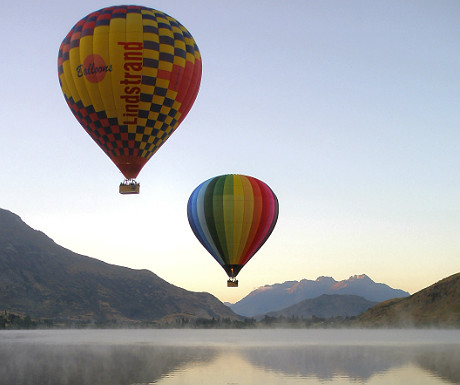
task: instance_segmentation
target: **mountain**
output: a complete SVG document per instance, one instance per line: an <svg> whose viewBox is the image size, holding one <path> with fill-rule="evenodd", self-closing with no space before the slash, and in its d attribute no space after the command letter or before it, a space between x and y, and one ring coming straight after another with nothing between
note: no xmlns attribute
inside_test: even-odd
<svg viewBox="0 0 460 385"><path fill-rule="evenodd" d="M408 297L389 300L379 304L360 315L356 321L363 326L376 326L393 327L412 326L416 327L427 326L435 326L439 327L448 326L453 326L460 327L460 272L438 282Z"/></svg>
<svg viewBox="0 0 460 385"><path fill-rule="evenodd" d="M250 317L257 315L280 310L304 300L318 297L324 294L357 295L373 302L381 302L393 298L405 297L411 295L409 293L398 289L394 289L385 284L380 283L376 283L366 275L355 275L346 280L337 281L330 277L319 276L315 281L306 279L299 281L288 281L281 284L266 285L255 290L239 301L230 306L235 313Z"/></svg>
<svg viewBox="0 0 460 385"><path fill-rule="evenodd" d="M97 322L128 322L140 321L147 322L156 321L166 318L196 318L241 319L211 294L191 292L170 284L148 270L135 270L105 263L99 260L77 254L60 246L42 232L34 230L24 223L20 217L6 210L0 209L0 309L26 314L33 318L43 318L68 321Z"/></svg>
<svg viewBox="0 0 460 385"><path fill-rule="evenodd" d="M362 297L354 295L349 295L345 294L341 295L335 294L332 295L324 294L312 299L306 299L296 304L275 312L266 313L267 316L276 317L287 317L285 318L295 317L312 318L313 316L321 318L340 317L349 317L358 315L377 304L377 302L369 301Z"/></svg>

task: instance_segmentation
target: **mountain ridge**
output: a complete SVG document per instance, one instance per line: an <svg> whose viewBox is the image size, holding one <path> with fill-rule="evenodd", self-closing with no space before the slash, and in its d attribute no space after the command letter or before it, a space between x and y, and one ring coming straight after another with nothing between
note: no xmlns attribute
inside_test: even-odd
<svg viewBox="0 0 460 385"><path fill-rule="evenodd" d="M438 327L453 326L460 327L460 273L456 273L437 282L419 291L408 297L391 299L378 304L359 315L356 321L360 326L383 327Z"/></svg>
<svg viewBox="0 0 460 385"><path fill-rule="evenodd" d="M324 294L339 294L356 295L362 297L371 302L381 302L391 298L405 297L410 295L409 293L399 289L394 289L385 284L375 282L365 274L352 275L348 280L336 281L333 277L321 276L315 280L303 279L299 281L290 281L262 286L254 290L241 300L229 306L235 313L250 317L275 311L278 311L307 299L312 299L320 296Z"/></svg>
<svg viewBox="0 0 460 385"><path fill-rule="evenodd" d="M157 321L175 314L186 314L190 318L219 318L242 319L211 294L191 292L173 285L147 270L136 270L106 263L102 261L75 253L57 244L43 232L33 229L21 220L19 216L7 210L0 209L0 309L27 314L35 318L48 318L79 321L116 321L120 322Z"/></svg>

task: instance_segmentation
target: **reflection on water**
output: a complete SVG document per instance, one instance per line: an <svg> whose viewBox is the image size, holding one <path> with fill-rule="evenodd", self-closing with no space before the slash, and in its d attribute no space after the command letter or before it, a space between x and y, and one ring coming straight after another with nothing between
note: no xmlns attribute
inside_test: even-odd
<svg viewBox="0 0 460 385"><path fill-rule="evenodd" d="M65 384L86 385L125 384L154 382L167 374L191 362L203 362L212 360L214 355L212 351L207 349L177 348L169 348L137 346L55 346L33 346L22 345L20 349L9 346L7 350L1 345L0 350L0 385L25 384L44 385Z"/></svg>
<svg viewBox="0 0 460 385"><path fill-rule="evenodd" d="M273 330L258 331L218 330L149 330L75 331L0 331L0 385L39 384L48 385L61 384L74 385L189 384L318 384L327 382L334 385L355 383L372 384L396 383L407 384L460 384L460 331L387 331L383 331Z"/></svg>
<svg viewBox="0 0 460 385"><path fill-rule="evenodd" d="M322 381L329 381L336 377L344 377L357 382L367 383L374 375L385 373L395 369L413 366L428 370L435 376L455 384L460 383L460 346L433 345L435 346L313 346L305 348L249 349L240 352L251 364L257 367L281 373L286 376L309 377L314 377Z"/></svg>

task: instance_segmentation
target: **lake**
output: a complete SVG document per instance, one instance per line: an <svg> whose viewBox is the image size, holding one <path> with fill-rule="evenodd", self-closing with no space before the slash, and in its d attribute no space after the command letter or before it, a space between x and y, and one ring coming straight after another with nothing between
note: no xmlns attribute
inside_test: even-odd
<svg viewBox="0 0 460 385"><path fill-rule="evenodd" d="M209 385L230 384L330 384L399 384L409 385L460 384L460 330L384 330L274 329L248 330L187 330L183 329L139 330L50 330L0 331L0 385L38 384L43 385L88 385L205 384Z"/></svg>

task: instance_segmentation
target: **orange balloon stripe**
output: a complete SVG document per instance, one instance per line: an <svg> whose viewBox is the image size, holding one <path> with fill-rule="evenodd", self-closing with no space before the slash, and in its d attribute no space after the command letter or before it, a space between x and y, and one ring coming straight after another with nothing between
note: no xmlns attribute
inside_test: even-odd
<svg viewBox="0 0 460 385"><path fill-rule="evenodd" d="M278 206L278 202L276 197L271 190L266 184L260 183L259 184L261 195L261 214L259 223L257 227L253 242L250 245L244 257L242 256L241 264L245 264L262 246L266 242L272 231L277 220Z"/></svg>
<svg viewBox="0 0 460 385"><path fill-rule="evenodd" d="M256 179L251 177L246 177L251 184L252 191L254 203L253 206L252 221L250 226L246 243L243 251L241 254L240 261L241 265L245 263L254 255L249 252L253 247L254 242L257 242L256 237L262 216L263 204L260 185Z"/></svg>

